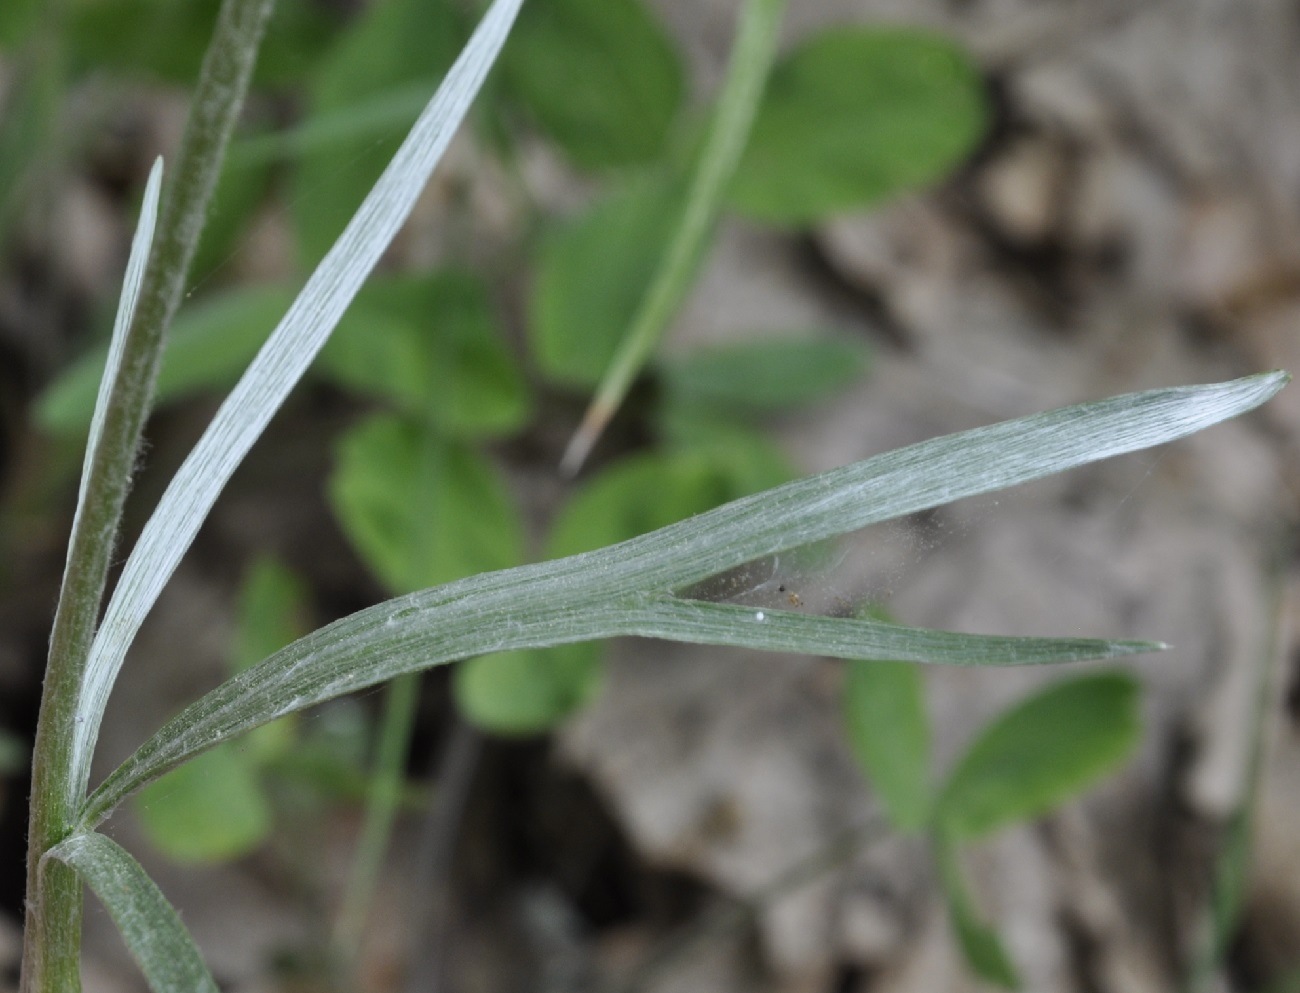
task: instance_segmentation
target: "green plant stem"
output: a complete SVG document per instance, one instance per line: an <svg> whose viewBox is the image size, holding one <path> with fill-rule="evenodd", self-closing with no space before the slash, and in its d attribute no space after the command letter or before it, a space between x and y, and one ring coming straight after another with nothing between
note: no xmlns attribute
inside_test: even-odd
<svg viewBox="0 0 1300 993"><path fill-rule="evenodd" d="M389 684L381 723L379 743L372 770L371 787L367 796L366 814L356 855L336 927L335 939L349 961L355 961L402 795L405 769L418 702L419 675L413 674L397 678Z"/></svg>
<svg viewBox="0 0 1300 993"><path fill-rule="evenodd" d="M82 516L73 534L52 635L33 760L22 993L70 993L79 989L81 886L68 866L55 862L41 869L42 855L71 834L84 796L89 762L73 765L72 733L76 720L84 673L124 503L149 406L167 328L181 300L185 280L229 140L241 110L258 48L275 0L227 0L223 3L196 91L179 155L163 200L158 227L135 316L127 336L120 373L109 397L100 442L89 470Z"/></svg>
<svg viewBox="0 0 1300 993"><path fill-rule="evenodd" d="M568 476L576 473L623 400L637 374L649 358L690 287L720 210L722 198L743 153L776 50L786 0L748 0L741 15L737 38L711 130L694 173L682 219L634 319L563 458L561 468Z"/></svg>

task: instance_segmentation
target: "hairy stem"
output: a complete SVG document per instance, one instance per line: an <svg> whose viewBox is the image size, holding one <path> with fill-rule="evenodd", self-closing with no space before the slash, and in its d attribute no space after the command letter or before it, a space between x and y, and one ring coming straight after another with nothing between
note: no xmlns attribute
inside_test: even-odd
<svg viewBox="0 0 1300 993"><path fill-rule="evenodd" d="M120 372L110 394L99 445L89 468L83 512L71 538L69 555L53 629L33 759L22 993L68 993L79 989L81 886L70 869L58 862L41 867L41 856L71 833L85 789L84 771L72 769L71 746L74 715L122 512L153 391L167 329L181 299L186 278L227 145L241 111L256 55L274 0L225 0L204 62L179 155L164 197L157 232L135 314L126 340Z"/></svg>

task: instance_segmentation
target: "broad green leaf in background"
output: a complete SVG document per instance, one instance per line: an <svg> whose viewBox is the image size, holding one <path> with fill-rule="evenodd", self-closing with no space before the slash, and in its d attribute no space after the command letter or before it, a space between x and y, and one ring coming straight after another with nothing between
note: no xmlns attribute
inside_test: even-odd
<svg viewBox="0 0 1300 993"><path fill-rule="evenodd" d="M149 76L167 82L188 85L197 77L222 0L188 0L182 4L166 0L98 0L73 4L68 34L77 69L112 68L115 72ZM331 39L339 33L344 21L329 6L307 0L278 0L259 51L253 86L282 86L299 81Z"/></svg>
<svg viewBox="0 0 1300 993"><path fill-rule="evenodd" d="M1010 990L1019 990L1022 984L1016 969L997 932L981 919L963 878L958 852L950 839L940 836L934 840L934 852L940 879L946 897L951 922L963 954L973 971L984 980Z"/></svg>
<svg viewBox="0 0 1300 993"><path fill-rule="evenodd" d="M230 171L235 173L302 156L342 149L350 143L371 139L382 139L391 134L393 129L407 126L417 115L428 98L428 80L418 81L397 86L330 110L319 110L307 120L282 130L242 136L232 143L227 160Z"/></svg>
<svg viewBox="0 0 1300 993"><path fill-rule="evenodd" d="M142 826L157 849L174 861L187 864L213 864L236 858L253 851L268 837L273 824L272 810L259 780L258 765L240 752L249 746L242 743L228 743L210 751L147 786L137 797L134 808Z"/></svg>
<svg viewBox="0 0 1300 993"><path fill-rule="evenodd" d="M42 7L41 0L7 0L6 4L0 5L0 51L8 52L18 47L31 35Z"/></svg>
<svg viewBox="0 0 1300 993"><path fill-rule="evenodd" d="M503 342L481 286L470 277L446 274L428 278L381 279L366 288L344 316L314 366L314 373L341 386L392 401L397 407L435 422L442 432L459 437L484 437L514 430L526 420L531 405L523 378ZM181 311L170 334L155 395L159 405L197 393L230 388L294 298L292 290L278 284L226 289ZM42 429L62 437L86 430L104 364L105 349L91 351L63 373L41 397L35 410Z"/></svg>
<svg viewBox="0 0 1300 993"><path fill-rule="evenodd" d="M265 554L255 560L244 575L237 604L235 629L228 662L231 673L241 672L300 637L311 629L308 619L308 591L301 578L277 559ZM294 744L298 730L297 717L291 716L255 730L246 740L247 748L240 753L244 760L259 767L278 758Z"/></svg>
<svg viewBox="0 0 1300 993"><path fill-rule="evenodd" d="M406 90L414 83L424 82L429 90L434 89L462 42L463 28L455 4L440 0L387 0L369 5L318 66L309 88L309 121L318 114L331 115L389 91ZM344 226L355 207L377 179L418 107L409 119L394 123L380 140L368 135L307 155L299 163L290 200L302 259L313 262L325 253Z"/></svg>
<svg viewBox="0 0 1300 993"><path fill-rule="evenodd" d="M509 88L546 132L557 142L574 163L589 170L647 162L661 155L685 91L684 69L669 37L639 0L530 0L521 13L514 34L502 53L502 66Z"/></svg>
<svg viewBox="0 0 1300 993"><path fill-rule="evenodd" d="M522 526L507 489L491 465L471 449L438 437L417 422L390 415L375 415L357 425L340 440L336 468L329 482L329 500L344 530L373 572L392 590L408 591L519 563L523 556Z"/></svg>
<svg viewBox="0 0 1300 993"><path fill-rule="evenodd" d="M846 666L844 704L849 741L895 829L911 833L927 825L931 802L930 759L930 730L924 700L924 676L920 668L907 662L852 660Z"/></svg>
<svg viewBox="0 0 1300 993"><path fill-rule="evenodd" d="M233 673L242 671L301 636L310 628L307 622L308 591L301 578L274 557L264 555L255 560L245 575L239 598L236 629L230 663Z"/></svg>
<svg viewBox="0 0 1300 993"><path fill-rule="evenodd" d="M275 761L290 748L296 733L296 714L259 728L241 742L220 747L155 782L139 794L135 807L142 827L157 848L177 863L216 864L247 854L261 845L272 829L272 807L260 779L265 764ZM301 636L306 630L306 589L299 578L278 561L268 556L257 559L244 576L236 612L235 629L228 665L231 673L238 673Z"/></svg>
<svg viewBox="0 0 1300 993"><path fill-rule="evenodd" d="M218 993L219 988L204 963L201 955L177 914L145 871L125 850L102 834L86 833L72 836L45 854L44 858L57 860L71 866L101 901L112 918L153 993Z"/></svg>
<svg viewBox="0 0 1300 993"><path fill-rule="evenodd" d="M1043 814L1120 764L1137 744L1140 734L1139 683L1125 673L1107 673L1064 680L1025 700L984 729L949 776L938 801L937 817L944 830L954 837L977 837L1016 821Z"/></svg>
<svg viewBox="0 0 1300 993"><path fill-rule="evenodd" d="M623 543L567 558L481 575L375 605L320 629L207 694L159 730L103 782L80 808L82 827L92 827L142 784L218 743L285 715L407 673L474 655L623 636L635 636L832 656L972 665L1020 665L1119 656L1162 648L1149 642L987 636L931 631L857 618L830 617L685 599L673 594L746 563L826 540L869 525L1186 436L1266 403L1290 380L1288 373L1272 372L1224 383L1154 390L1068 407L941 437L776 487Z"/></svg>
<svg viewBox="0 0 1300 993"><path fill-rule="evenodd" d="M8 241L13 226L38 190L42 171L51 167L63 142L58 140L64 117L64 99L68 83L64 39L57 10L51 10L49 4L25 0L8 0L0 6L0 46L14 49L5 59L5 84L0 94L0 241Z"/></svg>
<svg viewBox="0 0 1300 993"><path fill-rule="evenodd" d="M256 353L293 298L292 290L279 286L252 286L229 290L181 311L173 326L165 352L155 394L155 403L162 404L200 390L215 390L231 386ZM36 407L36 421L45 431L61 436L84 432L89 422L105 361L106 349L95 349L73 364L41 396Z"/></svg>
<svg viewBox="0 0 1300 993"><path fill-rule="evenodd" d="M745 410L724 411L713 405L666 389L661 392L653 414L654 429L660 442L667 447L711 458L719 470L732 480L738 495L757 491L794 478L797 474L787 456L770 437L754 427Z"/></svg>
<svg viewBox="0 0 1300 993"><path fill-rule="evenodd" d="M217 183L204 227L191 266L191 281L199 286L227 276L226 269L237 255L241 246L240 240L258 208L266 199L274 178L274 171L269 163L234 164L228 156Z"/></svg>
<svg viewBox="0 0 1300 993"><path fill-rule="evenodd" d="M778 410L814 402L851 385L867 372L868 352L864 345L844 338L803 336L770 337L700 348L661 360L658 364L667 391L675 399L714 406L719 409L753 413Z"/></svg>
<svg viewBox="0 0 1300 993"><path fill-rule="evenodd" d="M489 294L479 279L471 274L449 271L430 276L377 279L362 291L355 306L370 319L341 326L321 353L316 370L342 386L388 400L409 414L428 420L442 435L461 438L480 438L508 433L521 427L529 416L531 404L525 380L504 341L504 335L493 314Z"/></svg>
<svg viewBox="0 0 1300 993"><path fill-rule="evenodd" d="M657 269L680 210L681 189L662 178L643 178L628 185L555 231L542 247L530 309L531 344L539 367L547 377L566 386L590 387L600 380Z"/></svg>
<svg viewBox="0 0 1300 993"><path fill-rule="evenodd" d="M480 729L503 734L529 734L547 731L587 704L595 695L601 683L601 647L589 642L550 648L514 651L478 656L456 666L453 686L458 707L465 718Z"/></svg>
<svg viewBox="0 0 1300 993"><path fill-rule="evenodd" d="M570 477L576 474L658 346L690 290L706 254L730 184L747 141L775 52L786 0L744 0L739 13L735 39L712 120L683 189L682 205L674 213L675 222L659 261L582 418L561 458L561 471Z"/></svg>
<svg viewBox="0 0 1300 993"><path fill-rule="evenodd" d="M731 190L732 205L754 219L782 224L807 224L846 210L865 208L889 196L939 180L970 154L984 132L988 114L981 75L969 56L954 40L919 28L834 28L805 42L779 64L770 77L764 101Z"/></svg>
<svg viewBox="0 0 1300 993"><path fill-rule="evenodd" d="M775 461L767 463L740 457L731 465L710 449L679 451L654 451L622 460L584 484L562 508L553 525L547 545L548 557L562 557L619 542L701 513L750 492L785 481L787 467Z"/></svg>

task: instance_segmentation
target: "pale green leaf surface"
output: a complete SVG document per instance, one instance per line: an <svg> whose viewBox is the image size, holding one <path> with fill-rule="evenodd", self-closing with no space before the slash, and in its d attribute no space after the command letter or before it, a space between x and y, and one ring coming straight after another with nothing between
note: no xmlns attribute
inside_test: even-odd
<svg viewBox="0 0 1300 993"><path fill-rule="evenodd" d="M108 69L117 74L127 74L188 86L198 76L220 5L220 0L190 0L179 4L169 0L99 0L71 3L65 29L75 68L80 72ZM317 61L320 48L343 24L336 12L310 0L280 0L268 23L253 79L254 86L281 86L299 81L305 69Z"/></svg>
<svg viewBox="0 0 1300 993"><path fill-rule="evenodd" d="M712 405L669 396L662 401L654 417L656 432L665 445L707 457L730 481L735 490L730 496L737 497L773 487L794 478L799 474L784 451L767 435L757 429L743 417L731 417Z"/></svg>
<svg viewBox="0 0 1300 993"><path fill-rule="evenodd" d="M245 286L219 294L181 311L169 334L154 395L156 404L165 403L201 389L230 388L264 343L268 334L293 301L294 294L286 286ZM105 352L97 350L88 353L66 370L39 399L35 412L40 426L53 434L68 435L85 430L93 405L94 390L105 364Z"/></svg>
<svg viewBox="0 0 1300 993"><path fill-rule="evenodd" d="M786 224L809 223L843 210L866 207L885 197L938 180L970 153L983 132L988 114L980 71L957 43L934 32L908 27L834 28L805 42L775 68L730 194L733 205L755 219Z"/></svg>
<svg viewBox="0 0 1300 993"><path fill-rule="evenodd" d="M1275 395L1290 378L1278 371L1218 384L1155 390L1069 407L950 435L789 483L608 548L561 559L478 576L375 605L311 634L208 694L162 728L100 786L83 808L84 822L97 823L129 792L200 751L270 720L409 671L478 654L627 635L839 656L975 664L1022 664L1130 654L1159 646L1138 642L993 637L922 631L868 620L832 618L676 599L671 592L756 559L823 540L882 521L1060 472L1071 467L1174 440L1251 409Z"/></svg>
<svg viewBox="0 0 1300 993"><path fill-rule="evenodd" d="M391 591L408 592L482 572L503 569L523 561L523 527L507 489L490 464L472 448L440 438L421 424L390 415L375 415L355 426L340 441L336 468L329 482L329 500L346 534L372 571Z"/></svg>
<svg viewBox="0 0 1300 993"><path fill-rule="evenodd" d="M319 630L206 695L163 727L97 789L86 805L86 823L95 823L134 789L213 745L285 715L406 673L474 655L626 636L855 658L881 658L966 665L1040 664L1125 655L1161 648L1146 642L982 636L916 629L869 620L825 617L674 598L670 593L637 595L610 579L634 580L608 553L629 548L618 548L481 576L378 604Z"/></svg>
<svg viewBox="0 0 1300 993"><path fill-rule="evenodd" d="M918 666L898 661L850 660L845 671L844 707L849 741L895 829L902 831L917 831L926 824L931 803L930 759L930 731L924 696L924 675Z"/></svg>
<svg viewBox="0 0 1300 993"><path fill-rule="evenodd" d="M380 139L413 122L427 102L429 79L421 79L413 83L398 84L339 107L316 110L309 119L287 130L236 139L231 146L227 162L227 171L236 174L284 159L345 148L358 140Z"/></svg>
<svg viewBox="0 0 1300 993"><path fill-rule="evenodd" d="M701 348L662 360L659 365L667 388L676 399L745 412L777 410L813 402L852 384L865 373L868 364L866 347L853 341L829 337L781 336Z"/></svg>
<svg viewBox="0 0 1300 993"><path fill-rule="evenodd" d="M9 0L0 9L0 51L9 52L18 47L30 36L37 23L37 16L43 7L38 0Z"/></svg>
<svg viewBox="0 0 1300 993"><path fill-rule="evenodd" d="M229 278L231 264L243 247L243 238L260 206L272 190L276 177L273 168L268 164L234 167L227 156L212 196L212 200L191 266L191 281L200 285L210 280Z"/></svg>
<svg viewBox="0 0 1300 993"><path fill-rule="evenodd" d="M245 745L231 742L205 753L146 786L136 797L134 805L138 821L153 844L170 859L181 864L215 864L242 856L256 849L269 835L273 822L270 804L260 784L257 755L244 751Z"/></svg>
<svg viewBox="0 0 1300 993"><path fill-rule="evenodd" d="M268 555L255 560L245 575L240 589L235 618L235 626L228 662L232 674L246 669L289 644L309 631L309 593L301 578L278 560ZM296 715L257 728L244 740L244 754L251 766L260 766L278 759L298 742L299 721Z"/></svg>
<svg viewBox="0 0 1300 993"><path fill-rule="evenodd" d="M219 989L178 915L141 866L120 846L101 834L88 833L73 836L47 852L44 858L54 858L72 867L104 904L154 993L218 993Z"/></svg>
<svg viewBox="0 0 1300 993"><path fill-rule="evenodd" d="M979 735L948 778L938 801L936 815L947 834L975 838L1021 819L1042 815L1124 761L1140 739L1139 684L1130 674L1108 673L1062 681L1027 699L997 719Z"/></svg>
<svg viewBox="0 0 1300 993"><path fill-rule="evenodd" d="M513 93L574 163L584 168L597 169L646 162L661 154L685 91L684 72L671 40L640 0L531 0L520 15L518 27L502 55L502 68Z"/></svg>
<svg viewBox="0 0 1300 993"><path fill-rule="evenodd" d="M174 477L128 559L93 645L79 702L72 746L70 784L79 793L88 779L90 758L108 696L132 639L232 473L311 362L406 219L473 100L506 37L521 0L496 0L387 169L315 272Z"/></svg>
<svg viewBox="0 0 1300 993"><path fill-rule="evenodd" d="M265 554L256 559L244 577L237 604L235 633L230 662L233 672L243 671L301 636L307 631L308 591L301 578L276 558Z"/></svg>
<svg viewBox="0 0 1300 993"><path fill-rule="evenodd" d="M542 373L556 382L573 386L594 386L612 359L659 266L680 210L682 190L661 178L643 178L622 188L578 218L565 224L543 243L530 308L530 342Z"/></svg>
<svg viewBox="0 0 1300 993"><path fill-rule="evenodd" d="M590 641L546 648L505 652L474 657L458 664L453 674L453 688L458 709L467 720L482 730L507 735L533 734L549 730L578 710L594 697L601 683L601 646Z"/></svg>
<svg viewBox="0 0 1300 993"><path fill-rule="evenodd" d="M505 343L503 332L493 314L487 288L472 274L446 270L428 277L376 279L363 290L356 303L372 318L366 322L352 321L340 326L320 354L316 371L346 388L383 399L435 425L442 434L459 438L479 438L505 434L520 428L529 417L531 402L524 378Z"/></svg>
<svg viewBox="0 0 1300 993"><path fill-rule="evenodd" d="M946 897L950 919L960 947L969 966L982 979L1008 990L1019 990L1022 985L1019 975L997 931L982 920L962 874L958 853L950 839L941 836L935 839L934 852L939 871L939 878Z"/></svg>
<svg viewBox="0 0 1300 993"><path fill-rule="evenodd" d="M586 482L563 506L552 525L546 552L552 557L575 554L620 542L706 511L740 494L731 491L726 479L708 458L690 453L656 451L623 459Z"/></svg>
<svg viewBox="0 0 1300 993"><path fill-rule="evenodd" d="M353 116L368 108L372 124L378 124L383 107L371 98L420 82L432 89L451 60L460 41L457 5L439 0L389 0L369 5L319 64L308 89L309 114L307 127L314 127L323 114L327 120L340 112ZM304 155L294 172L290 206L302 259L312 261L323 254L343 228L354 205L376 181L402 133L416 117L417 105L404 121L387 114L388 126L382 133L374 133Z"/></svg>

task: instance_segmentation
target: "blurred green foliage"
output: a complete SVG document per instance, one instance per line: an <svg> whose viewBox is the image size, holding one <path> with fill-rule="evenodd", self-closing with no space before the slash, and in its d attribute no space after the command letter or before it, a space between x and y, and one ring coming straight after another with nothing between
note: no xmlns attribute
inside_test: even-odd
<svg viewBox="0 0 1300 993"><path fill-rule="evenodd" d="M1121 765L1132 753L1140 738L1139 683L1127 673L1109 672L1065 679L1029 696L983 728L939 786L933 786L929 764L931 729L925 707L923 670L918 666L896 662L856 661L848 665L844 698L847 735L891 824L899 831L928 833L956 937L971 968L985 980L1008 989L1020 989L1020 978L996 931L982 921L961 873L959 844L1049 812Z"/></svg>

